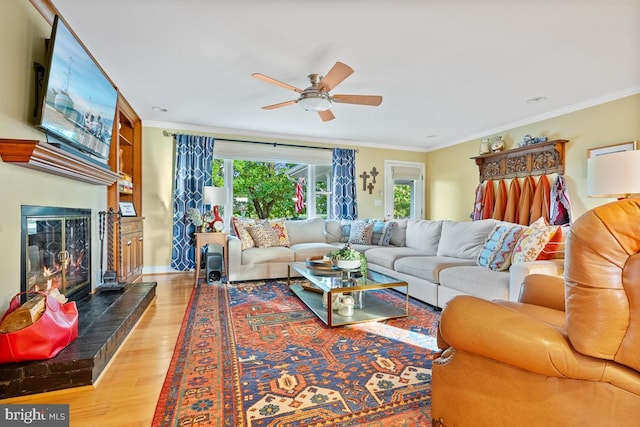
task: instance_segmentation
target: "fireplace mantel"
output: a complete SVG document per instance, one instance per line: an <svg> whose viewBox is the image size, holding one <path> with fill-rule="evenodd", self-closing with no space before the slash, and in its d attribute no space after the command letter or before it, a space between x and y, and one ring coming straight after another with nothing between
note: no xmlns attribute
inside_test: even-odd
<svg viewBox="0 0 640 427"><path fill-rule="evenodd" d="M0 156L3 162L12 164L92 184L110 186L118 180L118 174L106 168L56 147L46 142L35 140L9 139L0 139Z"/></svg>

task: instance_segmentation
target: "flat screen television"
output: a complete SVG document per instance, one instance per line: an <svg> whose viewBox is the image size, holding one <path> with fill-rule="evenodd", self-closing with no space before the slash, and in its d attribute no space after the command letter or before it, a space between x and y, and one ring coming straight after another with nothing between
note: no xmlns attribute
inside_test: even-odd
<svg viewBox="0 0 640 427"><path fill-rule="evenodd" d="M92 57L60 18L55 16L48 52L49 59L44 82L44 95L38 111L37 125L64 148L69 146L88 154L92 158L104 163L108 160L116 109L118 92Z"/></svg>

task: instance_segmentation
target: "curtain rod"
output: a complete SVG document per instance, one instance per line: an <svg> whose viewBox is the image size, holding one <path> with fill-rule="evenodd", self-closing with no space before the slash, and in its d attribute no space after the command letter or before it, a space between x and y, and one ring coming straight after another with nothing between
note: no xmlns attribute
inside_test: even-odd
<svg viewBox="0 0 640 427"><path fill-rule="evenodd" d="M255 141L234 139L218 138L214 137L215 140L220 141L235 142L242 143L257 144L266 145L270 145L274 147L279 146L291 147L300 148L317 149L322 150L333 150L333 148L327 147L323 147L303 145L292 144L273 142ZM174 137L178 134L164 130L163 129L163 135L167 137ZM359 150L357 149L354 151L359 152Z"/></svg>

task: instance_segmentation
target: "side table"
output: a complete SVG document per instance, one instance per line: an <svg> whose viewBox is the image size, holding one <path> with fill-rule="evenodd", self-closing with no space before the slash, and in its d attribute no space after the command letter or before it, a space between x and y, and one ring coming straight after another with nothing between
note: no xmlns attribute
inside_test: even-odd
<svg viewBox="0 0 640 427"><path fill-rule="evenodd" d="M212 243L216 243L222 246L223 250L223 254L225 274L228 278L228 267L227 234L226 232L195 232L196 246L196 255L195 278L195 286L197 286L200 272L202 249L205 245Z"/></svg>

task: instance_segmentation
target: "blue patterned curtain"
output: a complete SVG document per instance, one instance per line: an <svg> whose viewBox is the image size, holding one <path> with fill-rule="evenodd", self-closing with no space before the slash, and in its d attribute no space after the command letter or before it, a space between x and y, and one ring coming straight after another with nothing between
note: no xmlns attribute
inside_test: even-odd
<svg viewBox="0 0 640 427"><path fill-rule="evenodd" d="M349 219L347 220L357 219L358 213L357 209L356 190L355 161L355 150L336 148L333 151L333 159L332 163L333 171L333 205L332 207L333 217L337 219Z"/></svg>
<svg viewBox="0 0 640 427"><path fill-rule="evenodd" d="M173 237L171 267L179 271L187 271L195 267L195 242L193 233L197 230L190 220L187 213L190 208L195 208L203 214L203 197L202 193L204 185L211 185L212 179L212 166L214 142L214 138L201 136L187 135L176 135L175 140L176 151L175 158L173 209Z"/></svg>

